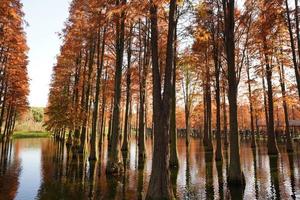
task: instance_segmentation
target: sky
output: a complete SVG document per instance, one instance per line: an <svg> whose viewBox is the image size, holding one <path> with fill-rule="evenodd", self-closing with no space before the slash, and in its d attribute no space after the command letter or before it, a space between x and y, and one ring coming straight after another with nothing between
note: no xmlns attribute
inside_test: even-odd
<svg viewBox="0 0 300 200"><path fill-rule="evenodd" d="M70 0L22 0L23 6L23 10L25 14L25 19L29 25L25 29L27 36L27 43L30 49L28 54L29 58L28 72L30 80L30 91L29 100L30 106L45 107L47 103L49 88L52 72L52 68L56 61L56 55L58 54L61 43L58 34L64 27L64 23L67 19Z"/></svg>

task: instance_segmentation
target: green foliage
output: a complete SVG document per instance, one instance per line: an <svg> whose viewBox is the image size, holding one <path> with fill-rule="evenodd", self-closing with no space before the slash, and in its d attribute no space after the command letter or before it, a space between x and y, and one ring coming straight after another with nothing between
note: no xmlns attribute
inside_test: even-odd
<svg viewBox="0 0 300 200"><path fill-rule="evenodd" d="M27 132L37 132L37 131L41 132L45 132L45 130L43 126L44 120L44 108L40 107L31 107L23 116L17 119L15 129L16 132L22 131L22 132L26 131Z"/></svg>
<svg viewBox="0 0 300 200"><path fill-rule="evenodd" d="M51 136L51 134L47 132L41 132L37 131L35 132L19 131L21 132L16 132L13 134L13 138L15 139L20 138L46 138Z"/></svg>
<svg viewBox="0 0 300 200"><path fill-rule="evenodd" d="M32 106L31 111L32 115L35 122L42 122L44 119L44 110L43 108L33 107Z"/></svg>

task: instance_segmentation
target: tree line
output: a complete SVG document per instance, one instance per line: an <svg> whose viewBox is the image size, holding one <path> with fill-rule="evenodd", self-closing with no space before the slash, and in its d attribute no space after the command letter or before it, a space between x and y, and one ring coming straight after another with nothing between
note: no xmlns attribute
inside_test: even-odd
<svg viewBox="0 0 300 200"><path fill-rule="evenodd" d="M239 142L239 131L249 128L251 134L252 148L256 148L256 139L260 134L262 123L266 128L269 155L278 155L276 136L279 120L285 121L283 126L287 140L286 145L289 152L293 151L290 123L291 117L291 105L297 116L297 103L300 96L299 66L300 54L299 16L298 0L294 1L293 8L288 0L246 0L236 4L234 0L214 0L192 1L172 0L168 1L146 0L72 0L69 17L61 34L63 41L54 69L46 114L45 127L70 147L75 155L82 155L87 152L90 161L96 161L103 147L104 139L108 141L108 157L106 173L110 175L121 175L123 164L119 154L128 152L129 139L136 133L138 148L139 166L143 166L145 159L145 138L149 135L153 140L153 158L151 175L146 199L170 199L174 198L170 176L170 168L178 168L177 145L177 126L181 125L185 129L186 145L189 145L192 129L201 129L206 152L215 152L215 161L222 162L222 142L225 147L229 146L230 156L228 181L229 185L244 185L245 183L240 161ZM212 144L214 134L217 142L215 150ZM240 122L247 117L246 126Z"/></svg>
<svg viewBox="0 0 300 200"><path fill-rule="evenodd" d="M22 11L22 3L18 0L2 0L0 6L0 139L9 138L13 133L16 119L21 118L28 108L28 102L27 97L29 93L29 81L27 71L28 58L27 57L28 48L26 42L26 35L24 31L24 26L27 24L24 20L24 14Z"/></svg>

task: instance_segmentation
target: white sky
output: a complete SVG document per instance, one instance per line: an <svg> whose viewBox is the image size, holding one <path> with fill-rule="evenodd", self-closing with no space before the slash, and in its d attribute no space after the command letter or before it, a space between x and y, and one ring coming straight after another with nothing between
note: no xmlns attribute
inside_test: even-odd
<svg viewBox="0 0 300 200"><path fill-rule="evenodd" d="M23 4L23 10L25 13L25 20L29 23L29 27L24 28L27 34L27 43L30 49L28 54L29 58L29 63L28 70L30 81L30 91L29 100L30 106L34 106L45 107L47 103L49 89L49 85L51 78L53 64L56 62L56 55L58 54L61 43L57 33L63 29L64 23L68 16L68 9L70 0L21 0Z"/></svg>

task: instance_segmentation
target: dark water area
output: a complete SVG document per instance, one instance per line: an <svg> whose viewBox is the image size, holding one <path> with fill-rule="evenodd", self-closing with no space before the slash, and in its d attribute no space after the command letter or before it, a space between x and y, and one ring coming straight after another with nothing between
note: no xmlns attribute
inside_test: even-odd
<svg viewBox="0 0 300 200"><path fill-rule="evenodd" d="M123 176L118 178L107 177L105 173L106 157L106 143L98 162L89 162L87 156L73 156L66 146L59 144L52 139L18 139L4 145L0 143L0 200L7 200L16 199L20 200L43 199L48 200L64 199L68 200L85 199L144 199L148 185L151 171L152 153L152 144L150 139L146 140L147 152L147 158L143 168L138 171L137 149L136 140L132 139L127 157L122 157L125 164ZM266 142L260 141L256 151L251 150L250 142L241 141L241 163L246 182L245 188L227 188L228 151L223 147L223 163L216 163L212 153L205 153L204 148L200 139L191 139L190 147L186 148L184 139L179 139L178 144L179 163L180 167L177 172L172 170L173 189L178 199L243 199L247 200L262 199L300 199L300 152L299 143L294 144L295 154L287 154L284 144L279 144L280 156L272 157L267 156Z"/></svg>

